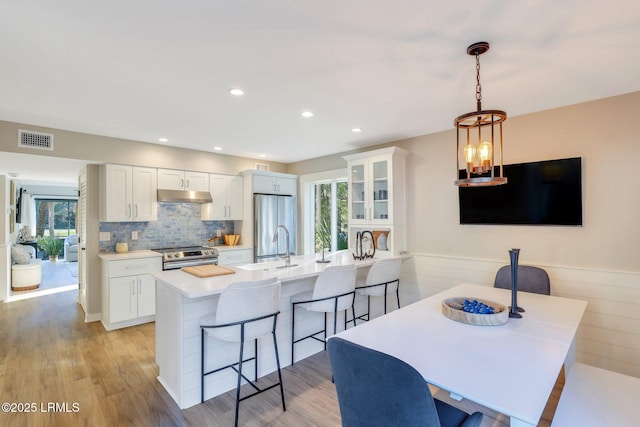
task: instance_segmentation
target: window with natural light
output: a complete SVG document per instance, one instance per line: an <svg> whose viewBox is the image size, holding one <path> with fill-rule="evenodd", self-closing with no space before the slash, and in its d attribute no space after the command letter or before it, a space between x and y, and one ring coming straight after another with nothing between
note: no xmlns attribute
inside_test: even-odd
<svg viewBox="0 0 640 427"><path fill-rule="evenodd" d="M348 248L348 185L346 180L336 180L334 181L313 184L314 244L315 252L319 252L323 250L334 251Z"/></svg>
<svg viewBox="0 0 640 427"><path fill-rule="evenodd" d="M77 200L73 199L50 199L36 198L35 202L36 214L36 236L46 237L51 236L64 237L76 234L76 220Z"/></svg>

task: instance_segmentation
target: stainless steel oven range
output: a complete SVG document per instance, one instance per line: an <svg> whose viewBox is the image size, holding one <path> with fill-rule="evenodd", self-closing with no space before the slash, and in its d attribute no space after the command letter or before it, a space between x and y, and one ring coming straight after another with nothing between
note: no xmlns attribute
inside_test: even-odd
<svg viewBox="0 0 640 427"><path fill-rule="evenodd" d="M203 246L199 247L195 247L158 248L153 250L162 254L163 270L171 270L189 266L193 266L211 264L218 265L218 251L214 248Z"/></svg>

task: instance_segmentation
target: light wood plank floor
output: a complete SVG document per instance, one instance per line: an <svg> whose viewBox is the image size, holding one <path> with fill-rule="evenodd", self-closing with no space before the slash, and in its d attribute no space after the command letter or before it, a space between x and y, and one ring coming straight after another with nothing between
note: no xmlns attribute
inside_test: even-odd
<svg viewBox="0 0 640 427"><path fill-rule="evenodd" d="M12 403L35 403L36 413L0 413L0 426L217 426L234 425L234 391L183 411L179 409L156 379L159 370L155 362L155 332L154 323L107 332L99 322L84 324L82 309L76 304L77 290L32 299L0 304L0 401ZM278 388L241 403L240 424L246 426L340 426L338 405L327 356L323 352L283 370L287 411L282 413ZM481 410L485 415L482 427L508 426L508 418L468 402L451 402L468 411ZM560 378L539 426L549 426L563 382ZM434 389L435 396L449 401L445 392ZM58 403L58 411L46 410L49 403ZM273 376L259 380L263 384L269 384Z"/></svg>

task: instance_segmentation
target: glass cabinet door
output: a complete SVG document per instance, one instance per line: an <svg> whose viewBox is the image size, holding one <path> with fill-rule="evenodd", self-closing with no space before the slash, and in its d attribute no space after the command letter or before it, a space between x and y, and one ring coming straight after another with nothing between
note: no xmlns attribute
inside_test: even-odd
<svg viewBox="0 0 640 427"><path fill-rule="evenodd" d="M365 163L361 163L357 164L352 164L350 170L350 174L351 192L350 196L351 204L351 219L356 222L365 220L365 197L366 193L365 168Z"/></svg>
<svg viewBox="0 0 640 427"><path fill-rule="evenodd" d="M388 159L383 160L375 161L371 162L372 172L372 188L373 192L372 196L373 204L373 220L389 220L389 174Z"/></svg>

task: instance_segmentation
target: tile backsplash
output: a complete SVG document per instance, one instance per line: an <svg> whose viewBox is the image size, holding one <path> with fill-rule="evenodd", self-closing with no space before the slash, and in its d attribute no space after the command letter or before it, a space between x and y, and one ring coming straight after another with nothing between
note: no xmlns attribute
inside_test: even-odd
<svg viewBox="0 0 640 427"><path fill-rule="evenodd" d="M135 250L183 246L199 246L205 244L220 230L222 234L234 234L234 221L201 221L200 216L200 205L193 203L166 203L158 202L157 221L143 222L100 222L100 232L108 232L112 238L108 241L100 241L99 248L101 252L114 252L116 242L127 242L130 251ZM138 231L138 240L132 240L131 238L134 231Z"/></svg>

